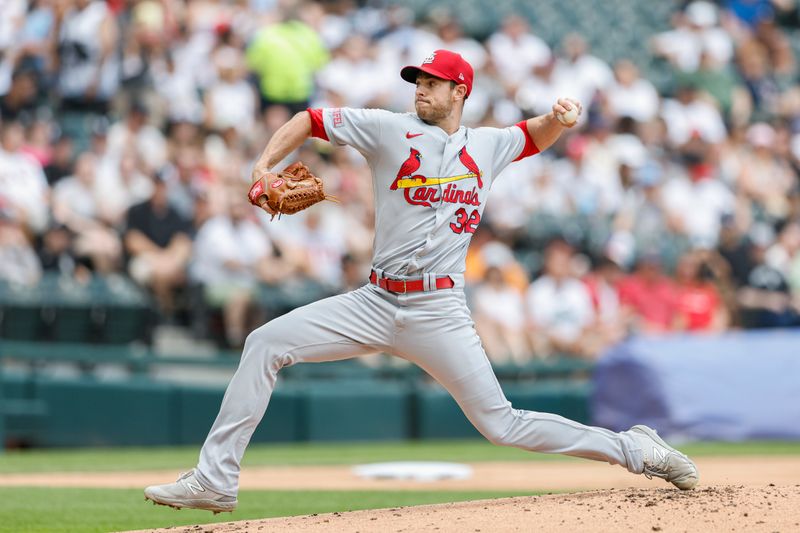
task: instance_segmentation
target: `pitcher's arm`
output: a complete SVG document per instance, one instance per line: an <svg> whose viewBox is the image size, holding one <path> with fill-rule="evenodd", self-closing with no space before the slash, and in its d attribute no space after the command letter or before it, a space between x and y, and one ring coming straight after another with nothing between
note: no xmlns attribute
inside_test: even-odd
<svg viewBox="0 0 800 533"><path fill-rule="evenodd" d="M574 126L566 126L559 121L556 117L556 113L564 113L577 106L580 115L581 107L580 103L575 100L566 98L560 98L552 107L552 111L546 114L527 119L526 124L528 131L536 146L540 152L545 150L554 144L564 130Z"/></svg>
<svg viewBox="0 0 800 533"><path fill-rule="evenodd" d="M270 171L275 165L281 161L289 154L301 146L311 135L311 119L307 111L301 111L296 114L287 122L277 130L270 140L254 166L251 179L255 181Z"/></svg>

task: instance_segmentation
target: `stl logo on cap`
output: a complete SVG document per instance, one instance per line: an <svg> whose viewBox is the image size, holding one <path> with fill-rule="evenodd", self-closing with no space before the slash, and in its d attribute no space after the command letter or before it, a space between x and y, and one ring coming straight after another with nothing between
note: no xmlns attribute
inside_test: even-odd
<svg viewBox="0 0 800 533"><path fill-rule="evenodd" d="M400 73L402 79L412 84L416 83L419 72L424 72L432 76L442 79L452 81L458 84L465 84L467 89L465 97L469 97L472 88L474 72L472 67L460 54L444 49L434 51L428 56L427 56L419 66L413 65L407 66L402 69Z"/></svg>

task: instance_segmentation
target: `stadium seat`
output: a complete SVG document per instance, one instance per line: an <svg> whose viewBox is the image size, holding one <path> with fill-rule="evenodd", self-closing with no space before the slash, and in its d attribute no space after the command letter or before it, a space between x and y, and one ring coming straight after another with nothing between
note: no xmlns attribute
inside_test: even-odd
<svg viewBox="0 0 800 533"><path fill-rule="evenodd" d="M30 288L0 283L0 323L2 338L20 340L33 340L40 339L44 329L40 301L40 291L36 288Z"/></svg>

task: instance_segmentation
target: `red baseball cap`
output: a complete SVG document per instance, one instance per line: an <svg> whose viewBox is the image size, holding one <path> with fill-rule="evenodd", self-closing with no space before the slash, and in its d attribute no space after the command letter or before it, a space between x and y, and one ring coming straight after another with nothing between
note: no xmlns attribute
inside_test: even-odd
<svg viewBox="0 0 800 533"><path fill-rule="evenodd" d="M436 77L454 82L457 84L465 84L467 88L466 97L470 95L472 87L474 74L472 66L459 54L448 50L441 49L433 52L432 54L425 58L420 66L407 66L402 69L400 75L406 81L412 83L416 83L417 74L421 71Z"/></svg>

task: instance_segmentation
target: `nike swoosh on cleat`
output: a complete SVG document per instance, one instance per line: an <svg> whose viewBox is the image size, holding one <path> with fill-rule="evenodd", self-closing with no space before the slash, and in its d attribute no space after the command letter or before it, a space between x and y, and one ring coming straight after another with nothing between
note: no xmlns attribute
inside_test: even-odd
<svg viewBox="0 0 800 533"><path fill-rule="evenodd" d="M417 133L413 134L409 132L406 133L406 138L409 139L422 135L424 134L422 133Z"/></svg>

